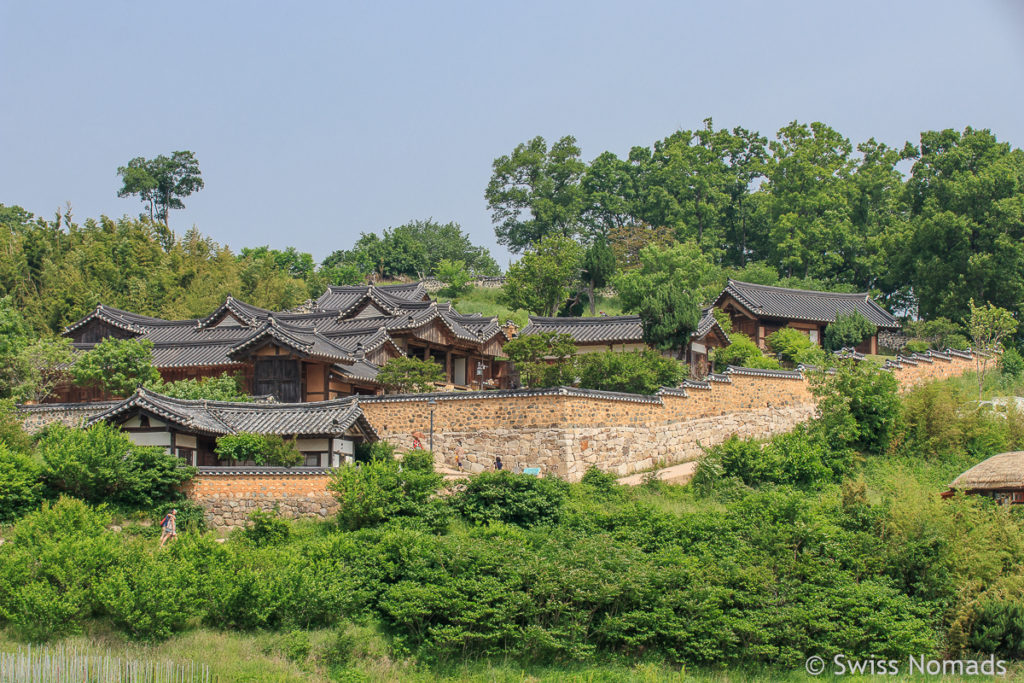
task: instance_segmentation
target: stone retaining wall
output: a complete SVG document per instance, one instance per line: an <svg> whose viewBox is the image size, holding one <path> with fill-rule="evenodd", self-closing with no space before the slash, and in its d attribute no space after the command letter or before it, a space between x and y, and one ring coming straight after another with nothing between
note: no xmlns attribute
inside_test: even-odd
<svg viewBox="0 0 1024 683"><path fill-rule="evenodd" d="M575 482L592 465L620 476L699 458L704 449L735 435L758 438L787 431L814 415L815 405L806 379L801 372L735 369L706 383L689 383L684 388L664 390L654 397L567 388L494 392L456 392L428 395L366 397L359 400L365 415L381 437L405 452L418 441L425 448L429 444L431 410L427 402L434 400L434 451L437 463L453 469L458 461L469 473L492 469L499 456L505 468L515 471L532 466ZM208 522L215 528L231 529L243 526L250 511L278 507L285 516L327 517L338 507L326 489L327 473L225 473L202 473L189 484L186 492L208 509ZM888 365L903 389L974 370L974 358L969 354L931 354L902 358ZM103 404L29 407L25 423L39 424L49 419L79 425L83 417L105 408Z"/></svg>

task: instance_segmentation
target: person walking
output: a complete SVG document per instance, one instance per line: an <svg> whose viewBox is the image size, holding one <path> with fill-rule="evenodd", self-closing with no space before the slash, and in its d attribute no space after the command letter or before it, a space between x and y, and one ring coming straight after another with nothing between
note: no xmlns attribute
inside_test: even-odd
<svg viewBox="0 0 1024 683"><path fill-rule="evenodd" d="M162 531L160 544L161 549L169 539L177 537L176 528L176 518L177 510L173 508L163 519L160 524Z"/></svg>
<svg viewBox="0 0 1024 683"><path fill-rule="evenodd" d="M503 468L503 464L500 456L496 456L494 465L495 471L501 471Z"/></svg>

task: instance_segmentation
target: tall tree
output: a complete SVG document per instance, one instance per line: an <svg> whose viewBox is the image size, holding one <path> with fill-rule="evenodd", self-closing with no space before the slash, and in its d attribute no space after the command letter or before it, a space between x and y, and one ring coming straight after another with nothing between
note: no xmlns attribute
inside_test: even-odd
<svg viewBox="0 0 1024 683"><path fill-rule="evenodd" d="M117 173L123 180L123 186L118 192L119 197L138 195L143 202L147 204L150 219L163 221L165 227L169 227L169 210L174 209L181 209L185 207L182 199L203 188L204 184L197 160L191 151L176 151L169 157L161 154L153 159L138 157L131 159L126 166L119 167Z"/></svg>
<svg viewBox="0 0 1024 683"><path fill-rule="evenodd" d="M664 248L651 245L640 251L640 267L620 273L613 282L625 310L639 313L645 301L653 298L660 290L687 291L688 296L701 305L712 300L722 288L724 279L722 269L714 264L709 255L702 252L697 244L691 241Z"/></svg>
<svg viewBox="0 0 1024 683"><path fill-rule="evenodd" d="M828 278L841 271L851 231L851 213L848 201L846 182L854 167L851 142L836 131L823 123L802 124L795 121L781 129L770 146L773 153L764 187L769 196L772 246L771 263L787 276Z"/></svg>
<svg viewBox="0 0 1024 683"><path fill-rule="evenodd" d="M555 316L562 305L567 302L572 294L578 290L583 252L582 247L572 238L559 235L550 235L540 241L509 268L504 291L505 302L512 309L522 308L537 315Z"/></svg>
<svg viewBox="0 0 1024 683"><path fill-rule="evenodd" d="M906 189L910 211L909 228L899 246L904 256L897 264L900 279L911 286L918 302L920 316L927 318L941 316L956 320L968 315L970 298L1024 314L1024 151L998 141L990 131L967 128L961 133L952 129L921 134L920 156L914 165Z"/></svg>
<svg viewBox="0 0 1024 683"><path fill-rule="evenodd" d="M596 314L596 290L607 285L614 274L616 267L615 254L603 236L599 236L586 251L583 258L583 278L586 283L590 310L592 316Z"/></svg>
<svg viewBox="0 0 1024 683"><path fill-rule="evenodd" d="M649 345L662 351L674 351L681 357L689 342L690 335L697 327L701 314L700 303L681 280L672 280L664 287L658 288L652 295L644 298L637 311L641 319L643 340Z"/></svg>
<svg viewBox="0 0 1024 683"><path fill-rule="evenodd" d="M519 253L551 234L575 237L584 229L582 215L586 207L581 181L586 165L580 158L581 151L574 137L566 136L554 143L549 150L543 137L538 136L528 142L517 145L512 154L499 157L493 161L493 172L485 193L499 243L507 246L512 252Z"/></svg>

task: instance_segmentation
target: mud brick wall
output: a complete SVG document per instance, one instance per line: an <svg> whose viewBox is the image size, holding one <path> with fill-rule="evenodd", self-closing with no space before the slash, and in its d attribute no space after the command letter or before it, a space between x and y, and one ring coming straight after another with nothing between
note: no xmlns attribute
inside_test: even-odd
<svg viewBox="0 0 1024 683"><path fill-rule="evenodd" d="M308 517L325 518L337 512L338 503L326 488L330 477L326 472L317 474L303 473L286 474L240 473L209 474L202 472L186 484L182 491L190 498L205 508L207 524L212 528L230 531L239 528L244 528L250 513L256 510L268 511L277 509L282 516L288 518Z"/></svg>

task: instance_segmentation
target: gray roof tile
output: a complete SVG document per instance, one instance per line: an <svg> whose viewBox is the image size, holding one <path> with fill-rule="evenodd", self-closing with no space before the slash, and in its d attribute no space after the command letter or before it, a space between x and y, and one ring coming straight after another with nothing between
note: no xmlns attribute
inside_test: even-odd
<svg viewBox="0 0 1024 683"><path fill-rule="evenodd" d="M847 313L856 310L881 329L898 329L899 325L895 318L872 300L868 293L835 293L784 288L729 280L727 285L714 304L719 305L729 294L755 315L772 318L800 320L823 323L834 322L837 313Z"/></svg>

